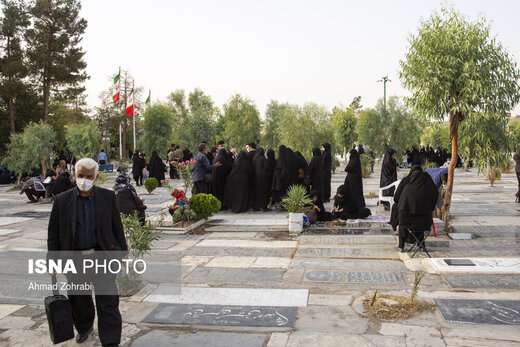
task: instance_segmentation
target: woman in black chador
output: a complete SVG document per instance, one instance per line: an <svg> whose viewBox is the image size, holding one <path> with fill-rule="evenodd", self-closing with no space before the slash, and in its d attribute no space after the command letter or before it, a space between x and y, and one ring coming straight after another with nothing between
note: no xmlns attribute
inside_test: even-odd
<svg viewBox="0 0 520 347"><path fill-rule="evenodd" d="M284 145L279 146L278 158L274 170L272 182L272 204L280 203L288 188L291 182L290 178L292 169L291 158L291 154L295 155Z"/></svg>
<svg viewBox="0 0 520 347"><path fill-rule="evenodd" d="M398 206L400 198L405 187L409 184L411 176L415 172L419 171L423 171L420 165L414 165L410 170L407 176L402 179L399 184L395 192L394 197L394 203L391 210L391 216L389 224L391 225L394 231L396 231L399 224L399 208Z"/></svg>
<svg viewBox="0 0 520 347"><path fill-rule="evenodd" d="M235 162L234 162L230 173L226 182L224 198L224 205L228 208L230 208L233 213L238 213L247 212L249 207L249 184L250 176L252 173L252 166L245 151L241 151Z"/></svg>
<svg viewBox="0 0 520 347"><path fill-rule="evenodd" d="M391 148L388 148L384 156L382 166L380 181L380 187L384 187L396 181L397 181L397 163L395 157L395 150ZM395 187L393 187L383 191L383 196L394 196ZM388 203L384 202L385 208L389 208Z"/></svg>
<svg viewBox="0 0 520 347"><path fill-rule="evenodd" d="M159 184L165 179L165 172L166 166L162 160L157 153L157 151L153 151L152 154L148 167L149 169L150 177L152 177L156 178Z"/></svg>
<svg viewBox="0 0 520 347"><path fill-rule="evenodd" d="M255 179L254 184L254 194L253 209L261 209L266 211L270 201L270 197L272 178L274 167L272 166L273 162L267 159L264 153L264 149L260 147L256 151L256 153L253 159L253 166Z"/></svg>
<svg viewBox="0 0 520 347"><path fill-rule="evenodd" d="M324 179L324 175L322 165L321 156L321 152L319 148L315 147L312 149L313 157L310 162L309 167L309 175L311 182L312 190L316 191L319 201L323 201L324 191L324 185L323 187Z"/></svg>
<svg viewBox="0 0 520 347"><path fill-rule="evenodd" d="M211 183L212 187L212 191L215 197L221 201L222 209L224 210L228 208L224 203L224 195L226 183L228 176L231 171L232 167L232 162L230 162L226 150L223 148L219 150L219 151L216 157L213 162L214 163L220 162L222 164L220 167L216 167L213 171L214 179Z"/></svg>
<svg viewBox="0 0 520 347"><path fill-rule="evenodd" d="M366 206L364 197L363 192L363 187L361 167L360 157L358 152L354 148L350 152L350 159L348 164L345 168L347 175L344 182L345 187L350 191L351 191L352 197L356 201L356 205L362 207Z"/></svg>
<svg viewBox="0 0 520 347"><path fill-rule="evenodd" d="M332 160L331 145L328 143L323 143L322 146L324 150L322 157L322 163L324 174L324 202L329 202L330 200L331 192Z"/></svg>

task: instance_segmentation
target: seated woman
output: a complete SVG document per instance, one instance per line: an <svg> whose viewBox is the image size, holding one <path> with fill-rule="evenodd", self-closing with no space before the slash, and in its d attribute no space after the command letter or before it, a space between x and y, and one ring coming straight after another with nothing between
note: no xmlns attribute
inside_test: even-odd
<svg viewBox="0 0 520 347"><path fill-rule="evenodd" d="M391 217L389 223L392 227L395 232L399 224L399 201L403 191L405 187L409 184L411 176L415 172L419 171L423 171L420 165L414 165L410 170L407 176L402 179L397 188L394 194L394 203L391 210Z"/></svg>
<svg viewBox="0 0 520 347"><path fill-rule="evenodd" d="M371 210L361 205L355 197L351 189L344 185L340 185L337 190L337 193L334 197L334 207L332 211L332 220L337 219L347 220L348 219L363 219L371 215Z"/></svg>
<svg viewBox="0 0 520 347"><path fill-rule="evenodd" d="M125 174L120 174L116 179L116 183L113 188L115 192L118 205L120 209L120 212L126 215L134 215L135 212L137 212L140 221L143 226L145 222L145 211L147 207L143 204L144 199L139 197L138 196L135 189L131 184L131 180L129 175Z"/></svg>
<svg viewBox="0 0 520 347"><path fill-rule="evenodd" d="M311 190L310 197L313 203L313 205L310 210L304 213L310 218L311 224L316 221L331 221L331 213L326 211L323 202L319 198L319 193L315 190ZM312 219L310 215L314 215Z"/></svg>
<svg viewBox="0 0 520 347"><path fill-rule="evenodd" d="M419 242L423 242L424 232L418 232L421 231L430 230L433 222L432 213L435 208L438 196L438 192L434 183L429 174L420 170L411 174L409 182L403 190L398 202L399 212L399 246L395 249L404 253L404 244L410 231L415 232ZM426 249L424 243L422 249Z"/></svg>

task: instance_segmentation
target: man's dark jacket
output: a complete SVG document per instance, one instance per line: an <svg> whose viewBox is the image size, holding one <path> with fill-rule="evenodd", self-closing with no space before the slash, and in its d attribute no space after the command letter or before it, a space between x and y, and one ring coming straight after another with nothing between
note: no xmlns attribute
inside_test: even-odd
<svg viewBox="0 0 520 347"><path fill-rule="evenodd" d="M96 226L96 232L99 246L101 250L124 251L128 251L123 228L120 216L120 212L117 205L114 191L94 186L94 199ZM74 237L76 229L77 201L78 188L76 187L67 191L57 195L52 210L49 222L48 231L48 240L47 242L49 251L61 251L74 250Z"/></svg>

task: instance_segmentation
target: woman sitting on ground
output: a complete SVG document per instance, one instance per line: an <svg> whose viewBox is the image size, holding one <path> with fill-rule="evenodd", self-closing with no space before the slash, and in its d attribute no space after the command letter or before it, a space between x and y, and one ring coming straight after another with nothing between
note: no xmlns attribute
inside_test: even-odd
<svg viewBox="0 0 520 347"><path fill-rule="evenodd" d="M331 214L330 212L326 212L323 202L320 200L318 191L314 190L312 190L310 194L310 197L313 203L312 209L307 212L306 213L310 220L311 220L311 225L313 219L317 221L330 221L331 219ZM312 218L308 214L315 215L316 218Z"/></svg>
<svg viewBox="0 0 520 347"><path fill-rule="evenodd" d="M432 213L435 208L438 196L438 192L432 179L428 173L419 170L411 174L409 182L403 190L398 202L399 212L399 246L395 249L404 253L404 243L406 240L409 232L416 232L417 239L422 243L424 236L424 231L429 230L433 223ZM427 249L423 243L422 249Z"/></svg>
<svg viewBox="0 0 520 347"><path fill-rule="evenodd" d="M119 175L116 179L116 183L113 188L115 192L118 205L122 214L133 216L136 211L142 226L145 222L145 211L147 207L144 204L144 199L139 197L138 196L135 189L131 184L131 178L125 173Z"/></svg>
<svg viewBox="0 0 520 347"><path fill-rule="evenodd" d="M340 185L337 190L337 194L334 198L334 207L332 211L331 210L333 220L338 218L342 220L353 219L362 219L366 218L371 215L371 212L368 208L361 206L359 201L354 197L354 194L350 188L344 185Z"/></svg>

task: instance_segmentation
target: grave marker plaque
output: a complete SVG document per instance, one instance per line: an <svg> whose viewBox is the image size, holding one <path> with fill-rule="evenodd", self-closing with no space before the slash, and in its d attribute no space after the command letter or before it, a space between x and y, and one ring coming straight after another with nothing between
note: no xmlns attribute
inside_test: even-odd
<svg viewBox="0 0 520 347"><path fill-rule="evenodd" d="M511 325L520 325L520 301L506 300L485 300L463 299L434 299L435 303L446 321L453 324L463 323L484 324Z"/></svg>
<svg viewBox="0 0 520 347"><path fill-rule="evenodd" d="M334 271L323 271L309 271L305 273L305 280L313 282L342 283L377 283L400 284L405 284L405 280L403 274L400 272L356 272Z"/></svg>

